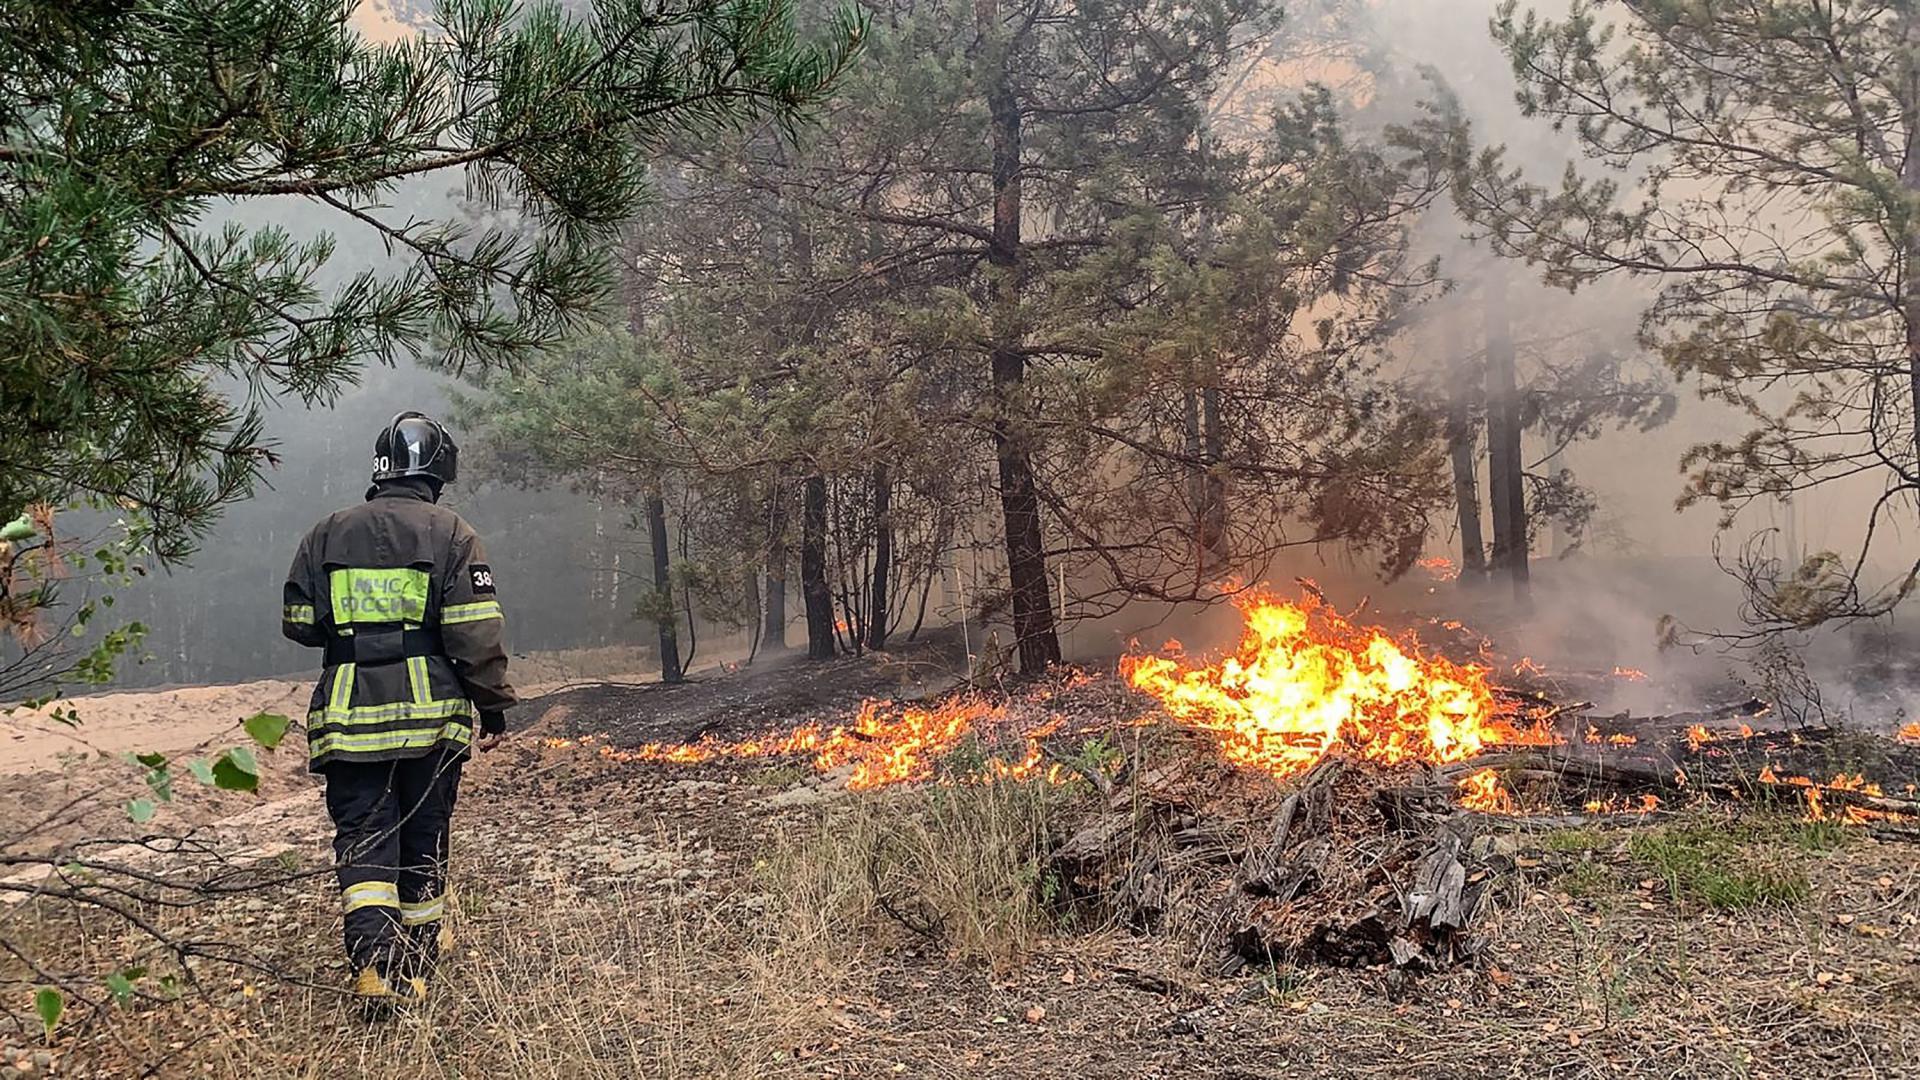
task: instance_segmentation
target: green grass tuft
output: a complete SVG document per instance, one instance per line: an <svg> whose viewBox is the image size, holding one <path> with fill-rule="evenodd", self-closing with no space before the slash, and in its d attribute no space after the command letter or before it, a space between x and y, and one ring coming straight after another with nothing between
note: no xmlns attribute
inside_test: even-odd
<svg viewBox="0 0 1920 1080"><path fill-rule="evenodd" d="M1808 900L1813 890L1804 869L1785 855L1777 841L1750 827L1732 826L1726 823L1696 822L1659 827L1637 834L1628 843L1629 854L1666 882L1670 895L1720 910L1794 906Z"/></svg>

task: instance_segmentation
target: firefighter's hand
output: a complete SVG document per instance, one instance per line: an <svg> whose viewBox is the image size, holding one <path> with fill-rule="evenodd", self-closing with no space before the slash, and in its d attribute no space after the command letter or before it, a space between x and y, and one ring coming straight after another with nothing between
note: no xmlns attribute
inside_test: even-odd
<svg viewBox="0 0 1920 1080"><path fill-rule="evenodd" d="M504 712L482 712L479 717L481 738L477 748L482 752L487 752L498 746L505 739L506 729Z"/></svg>

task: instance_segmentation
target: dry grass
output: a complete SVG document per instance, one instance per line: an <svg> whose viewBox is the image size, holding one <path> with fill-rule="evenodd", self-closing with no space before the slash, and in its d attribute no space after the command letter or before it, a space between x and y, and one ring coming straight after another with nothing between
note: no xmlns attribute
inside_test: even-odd
<svg viewBox="0 0 1920 1080"><path fill-rule="evenodd" d="M1065 796L1042 784L938 786L839 800L796 828L779 833L718 895L682 888L558 886L544 898L510 886L516 868L464 859L454 925L459 936L430 1004L384 1023L368 1023L333 986L345 980L339 967L312 972L313 987L289 986L243 995L237 982L208 1001L138 1007L113 1017L114 1036L94 1048L107 1076L133 1061L191 1062L196 1075L294 1080L373 1075L402 1079L464 1076L551 1078L741 1078L810 1075L823 1057L856 1064L864 1051L846 1029L840 1005L867 990L860 981L902 948L972 968L1014 971L1051 925L1043 867L1049 812ZM277 944L288 970L306 970L338 949L324 881L275 900L303 917Z"/></svg>
<svg viewBox="0 0 1920 1080"><path fill-rule="evenodd" d="M767 929L729 913L681 903L662 908L656 895L622 890L579 904L460 920L465 935L427 1007L371 1024L337 993L319 990L283 991L258 1006L216 1015L216 1032L196 1044L204 1075L302 1080L351 1076L419 1077L500 1076L539 1078L742 1078L779 1076L825 1036L832 1016L817 1003L833 992L846 969L791 964L791 954L768 950Z"/></svg>
<svg viewBox="0 0 1920 1080"><path fill-rule="evenodd" d="M796 937L788 947L805 951L809 943L825 942L842 954L850 943L893 944L903 933L962 961L1007 970L1017 966L1049 923L1057 888L1046 863L1053 811L1068 797L1062 790L1039 782L946 785L890 791L835 806L810 830L779 842L756 867L760 885L789 923Z"/></svg>
<svg viewBox="0 0 1920 1080"><path fill-rule="evenodd" d="M311 1080L323 1077L735 1078L808 1076L1127 1077L1620 1075L1726 1077L1901 1074L1920 1054L1913 969L1920 877L1908 850L1777 817L1693 814L1666 823L1550 834L1524 847L1529 868L1488 919L1485 966L1422 980L1405 1000L1389 1000L1377 974L1316 968L1274 973L1266 996L1181 965L1178 940L1084 933L1057 920L1044 862L1052 826L1080 795L1041 785L955 785L859 794L769 819L762 793L748 784L605 790L579 804L639 803L643 820L682 827L699 804L700 842L722 850L720 876L702 888L586 875L529 888L530 871L473 834L461 850L460 941L431 1008L388 1024L366 1024L332 991L279 986L246 1001L145 1007L120 1015L120 1051L98 1039L68 1052L63 1075L129 1076L128 1062L167 1062L159 1074ZM325 882L275 900L301 916L296 926L220 928L269 943L287 965L331 986L343 973L312 966L338 948ZM1717 905L1696 889L1714 876L1747 882L1756 866L1796 872L1811 890L1796 901ZM1163 972L1183 990L1147 994L1111 974L1119 968Z"/></svg>

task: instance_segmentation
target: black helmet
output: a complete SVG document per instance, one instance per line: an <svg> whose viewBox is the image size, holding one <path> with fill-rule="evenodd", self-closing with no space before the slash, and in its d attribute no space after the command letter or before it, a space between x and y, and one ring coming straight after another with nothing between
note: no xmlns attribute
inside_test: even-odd
<svg viewBox="0 0 1920 1080"><path fill-rule="evenodd" d="M416 410L399 413L376 438L372 466L372 478L374 482L405 477L427 477L444 484L456 481L458 449L452 437L441 424Z"/></svg>

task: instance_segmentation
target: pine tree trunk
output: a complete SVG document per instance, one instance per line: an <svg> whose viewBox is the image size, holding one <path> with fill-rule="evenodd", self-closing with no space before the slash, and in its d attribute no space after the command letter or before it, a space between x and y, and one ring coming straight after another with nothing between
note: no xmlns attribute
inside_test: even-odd
<svg viewBox="0 0 1920 1080"><path fill-rule="evenodd" d="M763 610L763 642L768 647L779 651L786 648L786 599L789 552L786 539L786 517L788 505L788 491L785 478L776 471L769 493L769 533L765 574L765 604Z"/></svg>
<svg viewBox="0 0 1920 1080"><path fill-rule="evenodd" d="M1001 55L994 59L987 93L990 118L993 194L993 239L988 256L994 275L993 345L991 351L993 406L992 437L997 460L1010 585L1013 628L1022 672L1035 674L1060 661L1061 654L1052 612L1039 501L1026 436L1014 423L1027 367L1016 321L1021 292L1022 199L1021 184L1023 114L1011 88L1007 57ZM997 0L977 0L976 18L982 37L991 41L1000 35Z"/></svg>
<svg viewBox="0 0 1920 1080"><path fill-rule="evenodd" d="M675 609L672 590L669 539L663 496L657 489L646 495L645 506L651 545L661 677L664 683L680 683L683 679L677 639Z"/></svg>
<svg viewBox="0 0 1920 1080"><path fill-rule="evenodd" d="M1226 487L1219 466L1224 457L1223 434L1221 428L1221 400L1219 388L1209 382L1201 391L1202 448L1207 467L1203 480L1205 496L1201 517L1201 543L1209 573L1214 574L1224 572L1230 556L1227 535Z"/></svg>
<svg viewBox="0 0 1920 1080"><path fill-rule="evenodd" d="M1516 600L1524 601L1529 597L1528 533L1521 445L1521 412L1516 382L1515 359L1504 278L1496 270L1488 274L1485 287L1486 379L1488 426L1489 478L1494 534L1491 565L1494 575L1510 580Z"/></svg>
<svg viewBox="0 0 1920 1080"><path fill-rule="evenodd" d="M1474 424L1482 399L1479 389L1483 380L1476 379L1457 336L1449 334L1447 344L1454 366L1448 409L1446 434L1452 466L1461 554L1460 584L1471 586L1484 583L1487 567L1476 466L1478 439Z"/></svg>
<svg viewBox="0 0 1920 1080"><path fill-rule="evenodd" d="M1906 264L1901 295L1909 378L1916 469L1920 467L1920 225L1910 217L1906 221L1905 247ZM1905 105L1906 142L1901 184L1911 203L1920 199L1920 14L1909 11L1904 16L1904 41L1909 55L1906 69L1909 73Z"/></svg>
<svg viewBox="0 0 1920 1080"><path fill-rule="evenodd" d="M876 651L884 649L889 630L890 592L890 574L893 557L894 533L890 510L892 480L887 465L876 465L873 471L873 511L875 535L871 595L868 618L868 647Z"/></svg>
<svg viewBox="0 0 1920 1080"><path fill-rule="evenodd" d="M1204 459L1198 392L1192 384L1197 375L1189 365L1189 384L1184 388L1183 399L1185 427L1184 448L1188 461L1187 494L1193 514L1192 531L1194 566L1197 579L1204 582L1208 573L1208 551L1205 538L1208 492L1204 465L1200 464Z"/></svg>
<svg viewBox="0 0 1920 1080"><path fill-rule="evenodd" d="M831 592L827 577L826 559L827 499L826 482L824 476L814 475L806 478L803 485L803 530L801 560L802 589L807 622L809 658L817 660L832 659L837 653Z"/></svg>

